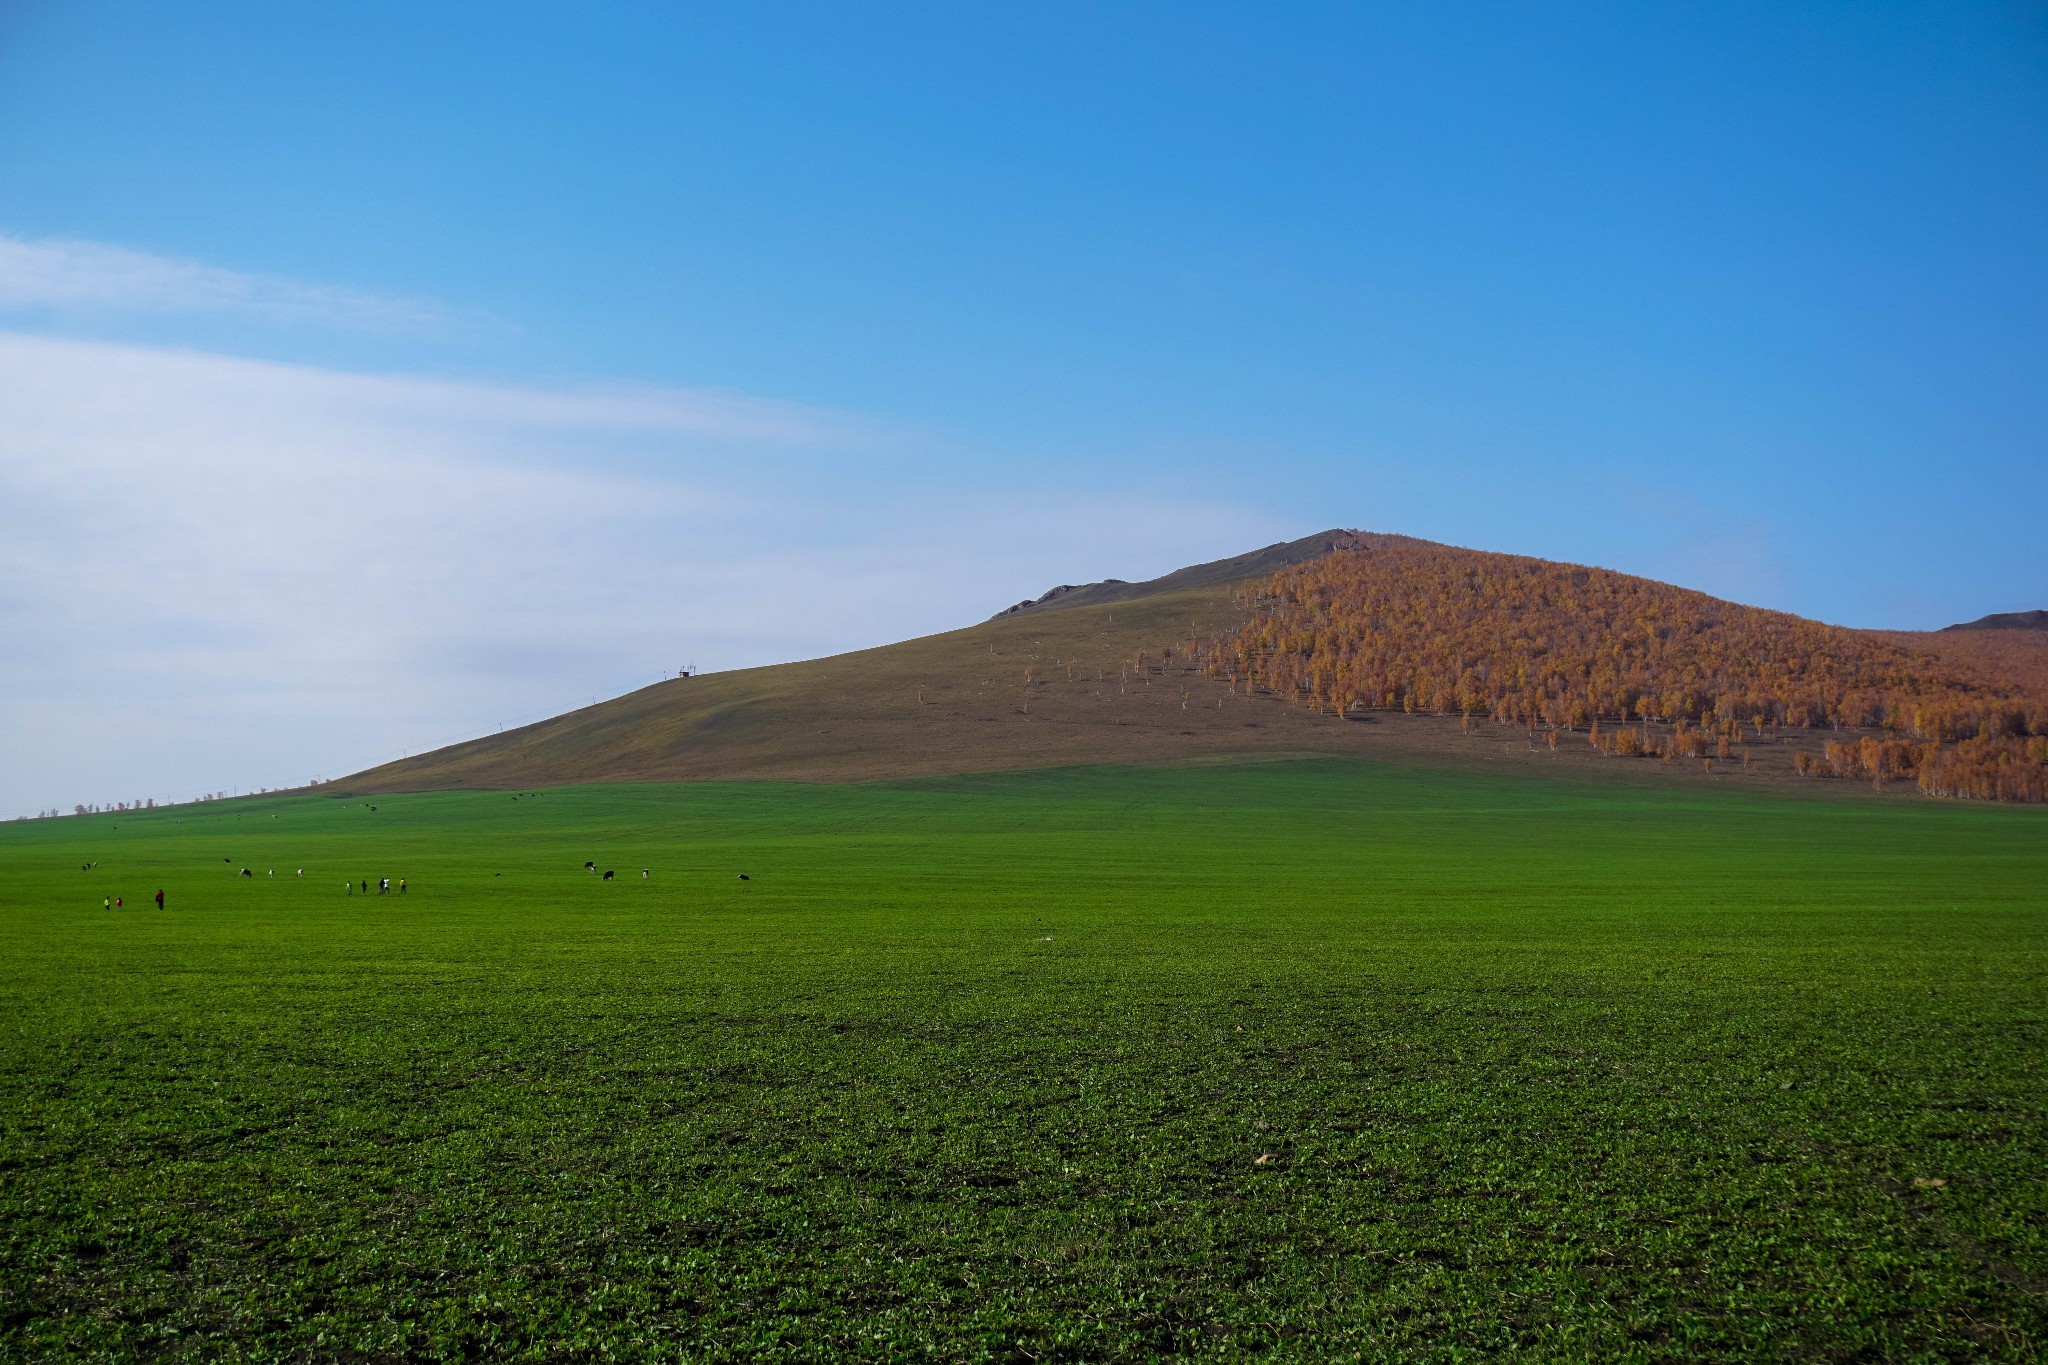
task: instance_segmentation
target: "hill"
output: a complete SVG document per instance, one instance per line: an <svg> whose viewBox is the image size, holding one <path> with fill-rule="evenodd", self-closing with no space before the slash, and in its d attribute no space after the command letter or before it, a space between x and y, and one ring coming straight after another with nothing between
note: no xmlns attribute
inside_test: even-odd
<svg viewBox="0 0 2048 1365"><path fill-rule="evenodd" d="M2048 631L2048 610L2037 610L1989 614L1970 622L1957 624L1942 628L1946 632L2018 629Z"/></svg>
<svg viewBox="0 0 2048 1365"><path fill-rule="evenodd" d="M965 629L824 659L670 680L588 708L367 771L331 785L339 792L530 787L576 782L764 778L836 781L1107 762L1170 763L1329 752L1459 766L1508 763L1662 779L1781 783L1806 775L1867 776L1877 781L1948 772L1956 794L2026 796L2048 767L2028 749L2048 728L2048 637L2035 633L1912 634L1842 630L1603 570L1461 549L1397 536L1331 531L1143 582L1066 586ZM1666 757L1663 764L1613 764L1615 756ZM1958 761L1999 769L1962 780Z"/></svg>

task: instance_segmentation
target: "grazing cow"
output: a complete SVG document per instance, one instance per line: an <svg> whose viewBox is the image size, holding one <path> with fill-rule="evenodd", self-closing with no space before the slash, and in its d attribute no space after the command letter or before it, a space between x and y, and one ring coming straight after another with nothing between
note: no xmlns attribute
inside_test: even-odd
<svg viewBox="0 0 2048 1365"><path fill-rule="evenodd" d="M749 874L741 873L737 876L737 880L744 881L750 880Z"/></svg>
<svg viewBox="0 0 2048 1365"><path fill-rule="evenodd" d="M245 878L253 878L253 873L246 867L241 870L239 875Z"/></svg>
<svg viewBox="0 0 2048 1365"><path fill-rule="evenodd" d="M597 870L594 861L586 861L584 866L587 871L595 872Z"/></svg>
<svg viewBox="0 0 2048 1365"><path fill-rule="evenodd" d="M602 880L610 881L614 879L614 872L611 870L606 870L602 875Z"/></svg>

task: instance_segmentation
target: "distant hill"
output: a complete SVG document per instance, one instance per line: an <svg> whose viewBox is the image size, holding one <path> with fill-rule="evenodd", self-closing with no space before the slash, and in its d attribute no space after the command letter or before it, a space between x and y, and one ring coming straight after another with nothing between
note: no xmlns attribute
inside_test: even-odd
<svg viewBox="0 0 2048 1365"><path fill-rule="evenodd" d="M2048 610L2038 610L1990 614L1970 622L1952 625L1942 628L1945 632L1980 630L2017 629L2048 631Z"/></svg>
<svg viewBox="0 0 2048 1365"><path fill-rule="evenodd" d="M2048 633L1851 631L1602 570L1469 550L1398 536L1334 530L1140 582L1064 586L965 629L828 658L669 680L575 712L382 766L329 784L337 792L464 788L513 789L577 782L760 778L841 781L1108 762L1169 763L1321 753L1375 756L1431 764L1518 763L1640 779L1790 781L1796 773L1934 781L1930 791L2020 796L2048 785ZM1613 764L1612 756L1663 757L1655 764Z"/></svg>

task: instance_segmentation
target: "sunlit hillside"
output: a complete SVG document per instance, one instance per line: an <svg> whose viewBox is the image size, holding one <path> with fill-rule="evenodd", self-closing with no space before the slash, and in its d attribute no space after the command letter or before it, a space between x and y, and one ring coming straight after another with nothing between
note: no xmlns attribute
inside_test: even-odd
<svg viewBox="0 0 2048 1365"><path fill-rule="evenodd" d="M1284 569L1245 594L1250 613L1244 623L1193 645L1207 672L1246 692L1278 695L1336 715L1383 710L1483 717L1550 733L1578 731L1609 755L1740 761L1747 741L1787 728L1844 735L1798 757L1805 775L1915 780L1929 794L2037 801L2048 795L2048 642L2038 632L1988 631L1920 635L1847 629L1726 601L1668 584L1595 568L1461 549L1397 537L1357 535L1325 556Z"/></svg>

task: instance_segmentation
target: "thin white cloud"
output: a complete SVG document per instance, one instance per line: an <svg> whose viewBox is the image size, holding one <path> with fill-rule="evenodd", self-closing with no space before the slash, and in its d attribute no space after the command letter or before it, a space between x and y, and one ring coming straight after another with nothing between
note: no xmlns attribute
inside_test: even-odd
<svg viewBox="0 0 2048 1365"><path fill-rule="evenodd" d="M230 270L185 259L156 255L107 244L64 239L31 240L0 233L0 307L239 316L264 321L382 332L407 331L438 325L445 320L439 309L422 302Z"/></svg>
<svg viewBox="0 0 2048 1365"><path fill-rule="evenodd" d="M1059 581L1149 574L1278 539L1289 529L1240 511L1081 493L1025 496L977 481L965 463L944 488L869 478L876 461L896 456L869 424L769 401L659 389L559 391L353 374L154 348L0 334L0 640L0 816L49 806L304 782L642 683L687 663L718 669L826 654L967 624Z"/></svg>

